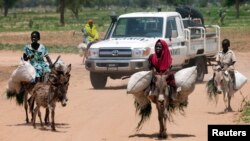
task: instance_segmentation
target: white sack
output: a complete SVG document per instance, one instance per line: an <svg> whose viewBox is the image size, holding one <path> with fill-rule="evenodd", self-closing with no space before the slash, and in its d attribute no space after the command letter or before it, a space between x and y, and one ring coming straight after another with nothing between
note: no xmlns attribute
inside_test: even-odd
<svg viewBox="0 0 250 141"><path fill-rule="evenodd" d="M179 93L176 97L178 101L182 102L186 100L188 98L188 94L189 96L193 91L194 90L197 76L197 71L196 66L192 67L191 67L183 69L175 73L176 86L181 87L181 91Z"/></svg>
<svg viewBox="0 0 250 141"><path fill-rule="evenodd" d="M247 81L247 77L244 76L244 75L237 71L235 71L235 89L237 89L237 90L241 88Z"/></svg>
<svg viewBox="0 0 250 141"><path fill-rule="evenodd" d="M10 76L13 81L18 82L30 82L34 80L36 76L36 72L35 69L29 62L23 61L11 75L12 76Z"/></svg>
<svg viewBox="0 0 250 141"><path fill-rule="evenodd" d="M127 93L130 94L139 93L141 92L148 87L151 81L152 77L152 71L139 71L141 72L134 73L129 79L127 86Z"/></svg>
<svg viewBox="0 0 250 141"><path fill-rule="evenodd" d="M175 75L176 84L177 86L182 88L183 90L190 89L192 86L196 81L197 75L197 70L195 65L194 67L192 67L186 68L176 72Z"/></svg>
<svg viewBox="0 0 250 141"><path fill-rule="evenodd" d="M36 76L36 72L34 67L28 62L24 61L21 61L20 65L13 71L8 81L7 91L12 91L12 92L16 91L17 92L19 91L21 86L21 82L26 82L28 83L34 81Z"/></svg>

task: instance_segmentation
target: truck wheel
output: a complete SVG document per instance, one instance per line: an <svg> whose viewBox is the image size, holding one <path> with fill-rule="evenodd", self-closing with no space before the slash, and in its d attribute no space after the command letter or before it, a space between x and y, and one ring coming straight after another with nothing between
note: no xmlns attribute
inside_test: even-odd
<svg viewBox="0 0 250 141"><path fill-rule="evenodd" d="M195 66L197 66L197 77L196 82L200 83L203 82L204 77L206 72L206 66L205 61L203 57L200 57L196 58L195 62Z"/></svg>
<svg viewBox="0 0 250 141"><path fill-rule="evenodd" d="M90 77L91 83L94 89L100 89L104 88L107 82L107 76L103 75L99 73L90 72Z"/></svg>

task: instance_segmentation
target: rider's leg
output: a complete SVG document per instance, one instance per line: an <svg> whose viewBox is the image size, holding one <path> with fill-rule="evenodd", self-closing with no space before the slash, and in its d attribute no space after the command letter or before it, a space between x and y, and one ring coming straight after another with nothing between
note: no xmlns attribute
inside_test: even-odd
<svg viewBox="0 0 250 141"><path fill-rule="evenodd" d="M155 77L153 77L150 84L150 89L148 97L152 102L155 102L156 101L155 88Z"/></svg>
<svg viewBox="0 0 250 141"><path fill-rule="evenodd" d="M175 100L178 92L180 91L180 87L179 89L177 85L176 86L175 78L173 73L169 74L169 77L167 79L167 81L170 86L170 98L173 100Z"/></svg>
<svg viewBox="0 0 250 141"><path fill-rule="evenodd" d="M234 70L230 70L228 71L232 80L233 84L233 88L235 89L235 78L236 80Z"/></svg>

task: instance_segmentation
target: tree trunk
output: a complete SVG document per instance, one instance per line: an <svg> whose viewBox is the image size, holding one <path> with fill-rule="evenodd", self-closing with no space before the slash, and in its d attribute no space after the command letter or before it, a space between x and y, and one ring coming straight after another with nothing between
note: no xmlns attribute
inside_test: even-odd
<svg viewBox="0 0 250 141"><path fill-rule="evenodd" d="M238 19L240 15L240 10L239 12L240 6L240 1L238 0L236 0L235 6L236 10L236 18Z"/></svg>
<svg viewBox="0 0 250 141"><path fill-rule="evenodd" d="M4 17L7 17L8 13L8 5L6 4L4 4Z"/></svg>
<svg viewBox="0 0 250 141"><path fill-rule="evenodd" d="M65 5L65 0L60 0L60 22L63 27L65 23L64 24L64 19Z"/></svg>

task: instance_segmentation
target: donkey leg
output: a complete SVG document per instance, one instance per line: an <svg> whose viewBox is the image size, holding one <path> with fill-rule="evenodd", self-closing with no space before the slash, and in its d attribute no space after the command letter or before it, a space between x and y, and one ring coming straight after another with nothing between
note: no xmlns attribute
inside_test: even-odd
<svg viewBox="0 0 250 141"><path fill-rule="evenodd" d="M51 118L52 120L51 127L53 131L56 131L55 126L54 118L55 114L55 107L53 107L51 111Z"/></svg>
<svg viewBox="0 0 250 141"><path fill-rule="evenodd" d="M166 131L164 125L164 121L163 117L164 119L163 114L164 110L163 112L160 108L156 108L158 109L158 118L160 129L159 134L159 138L166 138Z"/></svg>
<svg viewBox="0 0 250 141"><path fill-rule="evenodd" d="M38 110L38 115L40 120L41 126L42 128L43 126L43 122L42 121L40 107Z"/></svg>
<svg viewBox="0 0 250 141"><path fill-rule="evenodd" d="M163 129L163 136L162 134L163 138L167 138L166 127L166 117L164 115L163 122L163 127L164 131Z"/></svg>
<svg viewBox="0 0 250 141"><path fill-rule="evenodd" d="M231 101L231 97L232 96L228 95L228 112L232 112L233 111L231 107L231 103L230 105Z"/></svg>
<svg viewBox="0 0 250 141"><path fill-rule="evenodd" d="M223 96L225 107L224 112L228 112L228 101L229 101L228 97L228 93L227 92L223 92Z"/></svg>
<svg viewBox="0 0 250 141"><path fill-rule="evenodd" d="M33 127L36 128L36 117L39 107L38 106L34 109L34 113L32 118L33 120Z"/></svg>
<svg viewBox="0 0 250 141"><path fill-rule="evenodd" d="M49 125L49 108L46 108L45 116L44 121L45 121L45 125Z"/></svg>
<svg viewBox="0 0 250 141"><path fill-rule="evenodd" d="M26 92L25 91L24 98L24 107L26 115L26 123L29 123L28 110L28 100L27 102L28 97L28 93Z"/></svg>

